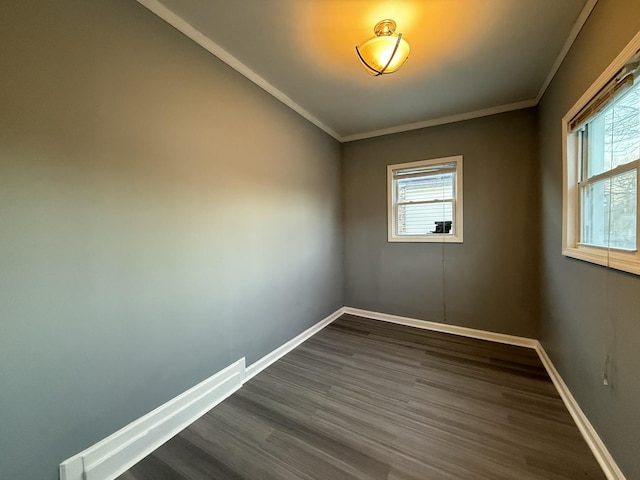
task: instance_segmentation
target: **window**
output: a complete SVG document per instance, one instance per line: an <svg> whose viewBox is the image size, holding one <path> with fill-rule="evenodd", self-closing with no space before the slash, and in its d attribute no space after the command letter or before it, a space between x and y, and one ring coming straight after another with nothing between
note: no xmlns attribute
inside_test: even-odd
<svg viewBox="0 0 640 480"><path fill-rule="evenodd" d="M563 254L576 258L634 273L640 274L640 256L638 252L639 223L638 218L639 203L638 182L640 163L640 53L631 56L627 53L619 58L583 98L565 117L563 124L565 129L566 143L564 151L565 172Z"/></svg>
<svg viewBox="0 0 640 480"><path fill-rule="evenodd" d="M462 242L462 156L455 156L388 166L388 241L393 242Z"/></svg>

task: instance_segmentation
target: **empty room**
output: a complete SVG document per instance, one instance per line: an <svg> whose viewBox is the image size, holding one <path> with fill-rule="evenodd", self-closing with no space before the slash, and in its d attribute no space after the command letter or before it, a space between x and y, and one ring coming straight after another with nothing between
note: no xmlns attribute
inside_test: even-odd
<svg viewBox="0 0 640 480"><path fill-rule="evenodd" d="M0 1L0 480L501 480L640 479L640 194L640 0L4 0Z"/></svg>

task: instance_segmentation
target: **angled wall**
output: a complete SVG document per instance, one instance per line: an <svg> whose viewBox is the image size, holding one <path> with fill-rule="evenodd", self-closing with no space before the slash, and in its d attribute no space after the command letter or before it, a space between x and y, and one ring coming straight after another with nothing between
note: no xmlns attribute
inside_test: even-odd
<svg viewBox="0 0 640 480"><path fill-rule="evenodd" d="M0 478L15 480L55 480L58 464L245 355L250 364L343 305L339 144L138 4L129 0L62 0L54 2L27 0L0 5L2 72L0 76L0 412Z"/></svg>
<svg viewBox="0 0 640 480"><path fill-rule="evenodd" d="M614 59L640 29L640 2L624 0L600 0L539 105L540 164L542 229L541 282L542 303L540 336L543 344L565 381L628 479L640 478L640 464L638 457L640 422L640 348L640 277L620 272L562 256L562 155L561 120L565 114ZM606 355L611 357L612 383L610 387L602 386Z"/></svg>

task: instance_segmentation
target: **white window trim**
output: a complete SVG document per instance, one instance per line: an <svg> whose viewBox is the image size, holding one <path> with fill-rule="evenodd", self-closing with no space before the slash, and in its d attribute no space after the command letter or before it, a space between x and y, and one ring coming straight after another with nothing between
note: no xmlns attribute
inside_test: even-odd
<svg viewBox="0 0 640 480"><path fill-rule="evenodd" d="M387 214L388 232L388 242L419 243L419 242L430 243L463 243L463 155L453 156L396 164L387 166L387 196L388 210ZM455 205L454 234L434 234L410 236L408 235L396 235L396 228L395 201L393 175L393 171L408 168L443 164L446 163L456 163Z"/></svg>
<svg viewBox="0 0 640 480"><path fill-rule="evenodd" d="M640 275L640 251L628 251L603 247L598 247L583 245L578 242L579 235L580 219L579 205L580 205L578 183L579 179L577 150L578 146L577 135L569 133L569 122L613 77L640 48L640 31L625 48L565 115L562 120L563 192L562 255L635 274ZM636 211L640 214L640 204ZM637 201L640 203L640 194ZM637 222L640 226L640 217Z"/></svg>

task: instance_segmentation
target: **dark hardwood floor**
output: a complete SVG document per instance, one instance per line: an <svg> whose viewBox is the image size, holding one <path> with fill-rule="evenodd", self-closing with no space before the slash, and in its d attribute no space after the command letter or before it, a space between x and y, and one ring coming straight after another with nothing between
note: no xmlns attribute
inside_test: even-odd
<svg viewBox="0 0 640 480"><path fill-rule="evenodd" d="M533 350L396 325L345 315L245 384L243 388L118 478L119 480L212 479L296 480L300 479L477 480L605 479L603 474Z"/></svg>

